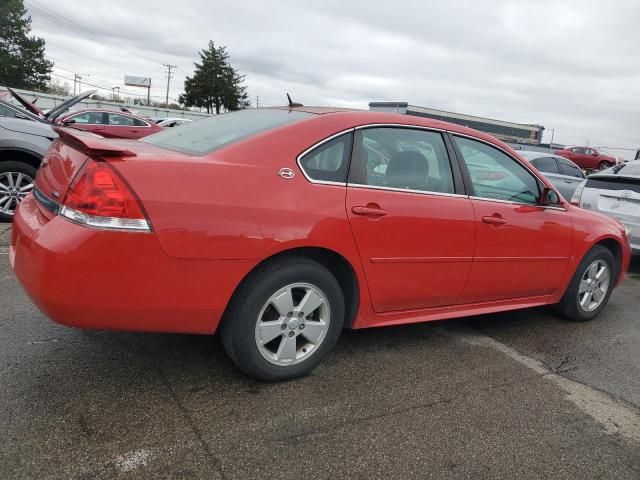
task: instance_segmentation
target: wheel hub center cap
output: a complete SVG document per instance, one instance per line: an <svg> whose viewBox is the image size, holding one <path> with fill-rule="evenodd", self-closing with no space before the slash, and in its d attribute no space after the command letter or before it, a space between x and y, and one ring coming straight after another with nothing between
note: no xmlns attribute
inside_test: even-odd
<svg viewBox="0 0 640 480"><path fill-rule="evenodd" d="M293 318L288 321L288 327L293 330L297 328L300 322L299 321L297 318Z"/></svg>

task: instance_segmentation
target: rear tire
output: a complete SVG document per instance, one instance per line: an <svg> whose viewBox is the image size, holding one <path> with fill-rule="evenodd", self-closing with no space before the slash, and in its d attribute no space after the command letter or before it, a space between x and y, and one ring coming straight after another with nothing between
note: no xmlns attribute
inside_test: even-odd
<svg viewBox="0 0 640 480"><path fill-rule="evenodd" d="M597 317L608 302L616 281L618 268L614 256L611 251L604 247L597 245L592 248L584 257L580 263L563 297L557 307L558 312L569 320L579 322L589 321Z"/></svg>
<svg viewBox="0 0 640 480"><path fill-rule="evenodd" d="M335 277L322 265L304 257L289 257L267 265L253 274L236 292L226 312L220 329L223 345L230 358L243 372L260 381L271 382L291 379L306 375L313 370L334 347L341 333L344 321L345 310L343 293Z"/></svg>
<svg viewBox="0 0 640 480"><path fill-rule="evenodd" d="M606 161L602 161L598 166L598 171L604 170L613 166L614 164L610 162Z"/></svg>
<svg viewBox="0 0 640 480"><path fill-rule="evenodd" d="M0 164L0 222L11 222L13 218L14 212L18 205L22 200L32 189L37 169L30 165L19 161L2 161ZM31 188L24 188L30 184ZM19 180L19 185L14 184Z"/></svg>

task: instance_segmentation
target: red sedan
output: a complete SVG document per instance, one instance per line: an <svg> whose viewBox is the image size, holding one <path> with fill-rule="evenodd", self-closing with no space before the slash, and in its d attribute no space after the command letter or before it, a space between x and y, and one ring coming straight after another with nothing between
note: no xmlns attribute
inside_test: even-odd
<svg viewBox="0 0 640 480"><path fill-rule="evenodd" d="M219 330L227 353L243 371L261 380L280 380L307 374L332 350L343 329L405 324L554 304L565 317L578 321L591 320L603 310L615 285L623 279L630 260L630 245L624 226L617 221L568 204L539 172L498 139L464 127L422 118L383 113L300 107L291 109L256 109L221 115L135 141L105 139L62 128L37 175L34 192L22 202L16 213L9 258L21 283L35 303L55 322L81 328L212 334Z"/></svg>
<svg viewBox="0 0 640 480"><path fill-rule="evenodd" d="M77 129L88 131L109 138L115 138L138 139L163 130L161 126L126 112L120 112L109 110L83 110L71 113L66 116L56 123L72 126Z"/></svg>
<svg viewBox="0 0 640 480"><path fill-rule="evenodd" d="M620 163L617 158L603 154L592 148L588 147L567 147L561 150L556 150L554 154L562 156L572 161L584 170L592 171L605 169Z"/></svg>

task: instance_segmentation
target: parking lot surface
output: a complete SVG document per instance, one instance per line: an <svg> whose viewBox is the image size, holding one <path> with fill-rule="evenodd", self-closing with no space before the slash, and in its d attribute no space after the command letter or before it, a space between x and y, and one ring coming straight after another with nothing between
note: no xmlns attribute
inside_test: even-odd
<svg viewBox="0 0 640 480"><path fill-rule="evenodd" d="M227 479L239 478L310 479L359 478L589 478L640 479L640 259L635 258L627 281L615 291L609 305L599 319L583 325L557 319L548 309L535 309L438 323L345 332L335 351L310 377L279 384L258 384L237 371L226 357L217 337L84 331L66 328L48 321L25 296L8 265L8 226L0 225L0 479L112 479L116 478Z"/></svg>

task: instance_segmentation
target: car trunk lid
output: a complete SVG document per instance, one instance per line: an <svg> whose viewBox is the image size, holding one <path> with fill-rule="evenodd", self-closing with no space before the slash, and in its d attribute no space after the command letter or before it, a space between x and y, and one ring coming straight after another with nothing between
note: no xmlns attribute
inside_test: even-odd
<svg viewBox="0 0 640 480"><path fill-rule="evenodd" d="M56 202L62 201L67 190L73 179L79 170L88 159L101 160L111 157L126 158L136 155L124 145L112 142L93 134L69 128L54 127L58 137L44 156L36 178L35 185L39 193Z"/></svg>
<svg viewBox="0 0 640 480"><path fill-rule="evenodd" d="M598 211L623 222L627 222L633 219L637 220L640 216L640 178L604 176L589 178L584 188L592 189L597 192L596 207Z"/></svg>

